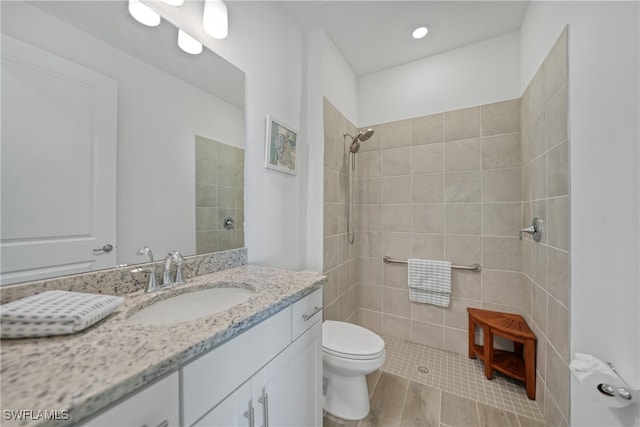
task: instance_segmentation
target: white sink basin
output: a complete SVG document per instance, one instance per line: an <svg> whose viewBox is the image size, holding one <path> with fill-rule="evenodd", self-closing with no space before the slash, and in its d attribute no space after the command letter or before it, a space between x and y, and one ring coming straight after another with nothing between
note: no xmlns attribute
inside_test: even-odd
<svg viewBox="0 0 640 427"><path fill-rule="evenodd" d="M198 290L180 294L161 300L139 310L126 319L131 323L143 325L163 325L192 320L221 312L237 305L250 298L253 294L252 290L232 287L218 287Z"/></svg>

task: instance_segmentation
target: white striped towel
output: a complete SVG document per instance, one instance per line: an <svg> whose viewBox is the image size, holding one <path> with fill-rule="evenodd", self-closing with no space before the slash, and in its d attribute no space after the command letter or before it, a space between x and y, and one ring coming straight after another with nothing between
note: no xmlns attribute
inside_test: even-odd
<svg viewBox="0 0 640 427"><path fill-rule="evenodd" d="M427 260L410 258L408 261L408 276L409 296L411 301L426 303L447 307L450 303L451 285L451 262L447 261Z"/></svg>

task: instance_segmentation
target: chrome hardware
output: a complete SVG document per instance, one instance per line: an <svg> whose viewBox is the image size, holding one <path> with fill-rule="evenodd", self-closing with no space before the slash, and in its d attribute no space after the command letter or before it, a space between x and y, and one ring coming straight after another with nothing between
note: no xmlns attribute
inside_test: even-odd
<svg viewBox="0 0 640 427"><path fill-rule="evenodd" d="M248 410L243 413L243 416L249 420L249 427L254 427L254 408L252 407L251 406Z"/></svg>
<svg viewBox="0 0 640 427"><path fill-rule="evenodd" d="M615 396L615 390L611 385L604 383L600 383L597 387L598 390L603 394L610 396Z"/></svg>
<svg viewBox="0 0 640 427"><path fill-rule="evenodd" d="M234 229L235 227L235 222L233 218L229 216L228 216L223 219L223 227L226 229Z"/></svg>
<svg viewBox="0 0 640 427"><path fill-rule="evenodd" d="M532 225L529 226L520 230L519 235L519 239L522 240L522 233L527 233L532 235L535 242L540 242L542 237L543 227L543 222L540 218L536 217L532 220Z"/></svg>
<svg viewBox="0 0 640 427"><path fill-rule="evenodd" d="M263 405L263 427L269 427L268 403L268 395L265 391L262 396L257 401Z"/></svg>
<svg viewBox="0 0 640 427"><path fill-rule="evenodd" d="M138 249L136 253L137 255L142 256L146 256L148 260L148 262L153 262L154 260L153 254L151 250L148 246L144 245L143 245L138 248Z"/></svg>
<svg viewBox="0 0 640 427"><path fill-rule="evenodd" d="M618 395L622 398L626 400L632 400L632 396L631 392L630 392L624 388L623 389L622 387L617 389Z"/></svg>
<svg viewBox="0 0 640 427"><path fill-rule="evenodd" d="M112 251L113 249L113 245L109 244L105 244L102 248L94 249L91 251L95 254L104 253L108 253Z"/></svg>
<svg viewBox="0 0 640 427"><path fill-rule="evenodd" d="M481 265L476 263L474 263L469 266L464 266L452 265L451 268L454 269L467 270L477 272L481 271ZM393 263L408 264L408 261L404 260L392 259L392 258L388 256L384 256L382 260L386 263Z"/></svg>
<svg viewBox="0 0 640 427"><path fill-rule="evenodd" d="M324 306L315 306L313 311L311 313L305 314L302 316L303 320L307 321L313 317L316 314L322 310L323 310Z"/></svg>
<svg viewBox="0 0 640 427"><path fill-rule="evenodd" d="M162 284L162 288L170 287L172 284L176 284L183 283L182 264L184 263L184 259L179 251L173 251L168 253L164 260L163 279ZM171 275L171 262L175 262L177 266L176 273L176 277L175 281L172 280Z"/></svg>
<svg viewBox="0 0 640 427"><path fill-rule="evenodd" d="M143 268L137 268L130 271L133 273L148 272L149 274L149 279L147 288L146 292L149 293L154 292L159 289L157 285L156 277L155 272L155 268L151 267L145 267Z"/></svg>

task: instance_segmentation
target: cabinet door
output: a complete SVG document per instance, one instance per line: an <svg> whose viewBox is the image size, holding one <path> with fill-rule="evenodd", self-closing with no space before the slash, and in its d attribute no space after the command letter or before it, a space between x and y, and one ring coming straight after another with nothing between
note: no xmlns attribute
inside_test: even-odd
<svg viewBox="0 0 640 427"><path fill-rule="evenodd" d="M255 413L256 426L272 427L287 426L301 427L322 425L322 349L321 345L322 329L322 322L318 321L277 357L272 361L252 379L252 390Z"/></svg>
<svg viewBox="0 0 640 427"><path fill-rule="evenodd" d="M252 426L251 417L256 416L251 410L252 406L251 397L251 381L248 381L226 398L200 420L194 424L194 427L215 427Z"/></svg>
<svg viewBox="0 0 640 427"><path fill-rule="evenodd" d="M144 426L151 427L161 426L166 427L179 427L179 388L178 373L176 372L117 404L84 424L83 427L140 427Z"/></svg>

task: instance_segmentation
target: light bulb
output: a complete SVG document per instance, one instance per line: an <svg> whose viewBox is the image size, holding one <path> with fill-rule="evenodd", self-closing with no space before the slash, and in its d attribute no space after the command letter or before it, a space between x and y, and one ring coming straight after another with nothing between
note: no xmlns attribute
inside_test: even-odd
<svg viewBox="0 0 640 427"><path fill-rule="evenodd" d="M429 30L428 29L426 26L419 26L421 27L417 27L413 32L412 35L414 39L420 39L426 36Z"/></svg>
<svg viewBox="0 0 640 427"><path fill-rule="evenodd" d="M228 33L228 14L227 7L223 0L205 0L203 19L203 26L206 33L217 39L223 39L227 37Z"/></svg>
<svg viewBox="0 0 640 427"><path fill-rule="evenodd" d="M161 20L160 15L144 4L139 0L129 0L128 9L131 15L139 22L144 25L154 27L159 25Z"/></svg>
<svg viewBox="0 0 640 427"><path fill-rule="evenodd" d="M201 43L179 28L178 33L178 44L181 49L186 52L190 54L196 55L202 53L203 47Z"/></svg>

